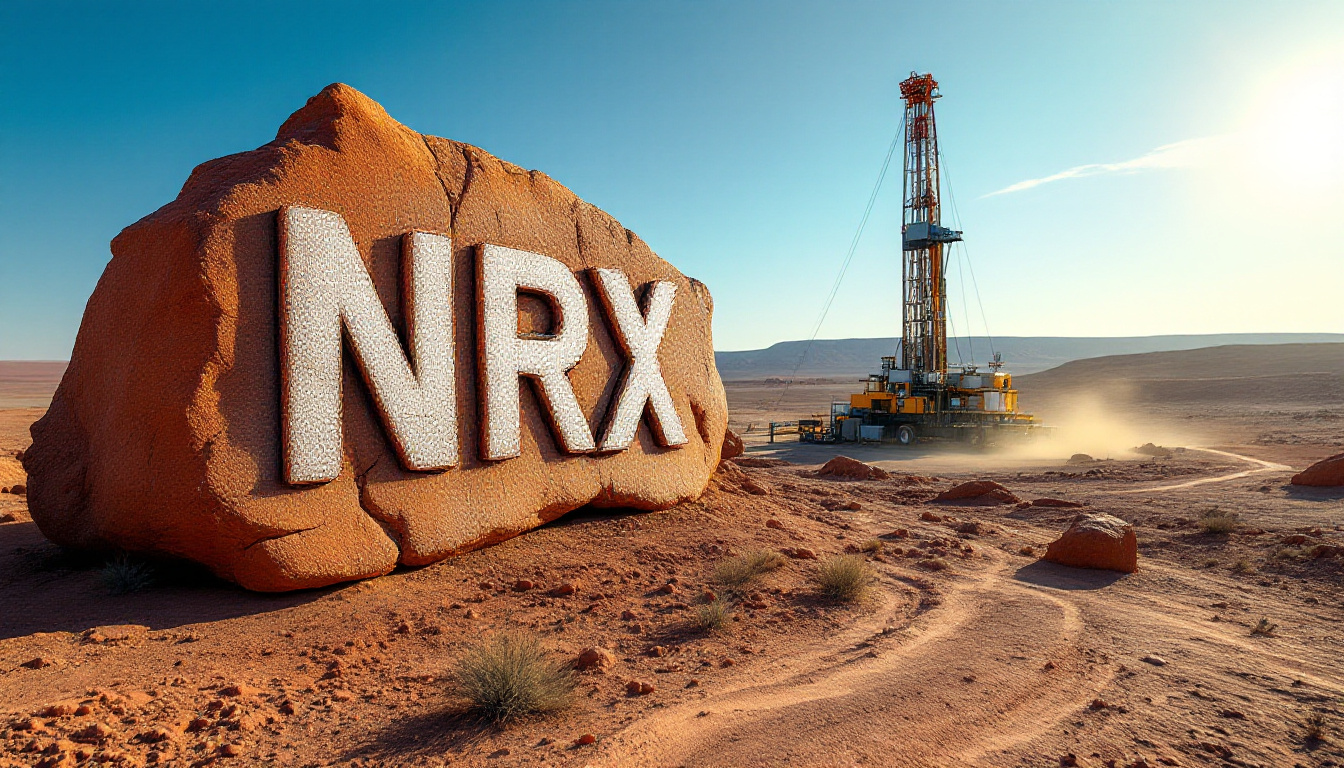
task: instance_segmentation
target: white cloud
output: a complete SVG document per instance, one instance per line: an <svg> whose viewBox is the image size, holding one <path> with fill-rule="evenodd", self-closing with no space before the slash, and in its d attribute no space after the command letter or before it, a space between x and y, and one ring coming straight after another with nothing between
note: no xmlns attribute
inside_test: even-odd
<svg viewBox="0 0 1344 768"><path fill-rule="evenodd" d="M1160 146L1141 156L1120 162L1079 165L1045 177L1023 180L982 196L988 197L1031 189L1047 183L1068 179L1110 174L1130 174L1153 169L1187 168L1205 164L1214 156L1221 153L1232 137L1225 134L1184 140Z"/></svg>

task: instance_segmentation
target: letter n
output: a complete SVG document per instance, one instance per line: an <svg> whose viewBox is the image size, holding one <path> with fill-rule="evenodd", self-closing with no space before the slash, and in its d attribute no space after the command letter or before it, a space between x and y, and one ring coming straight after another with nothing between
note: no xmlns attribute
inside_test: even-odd
<svg viewBox="0 0 1344 768"><path fill-rule="evenodd" d="M452 307L451 238L413 231L403 239L402 290L410 356L409 362L345 222L337 213L301 207L285 207L280 213L279 291L281 390L285 479L292 484L319 483L336 479L342 467L342 349L343 331L402 464L412 470L446 469L458 464Z"/></svg>

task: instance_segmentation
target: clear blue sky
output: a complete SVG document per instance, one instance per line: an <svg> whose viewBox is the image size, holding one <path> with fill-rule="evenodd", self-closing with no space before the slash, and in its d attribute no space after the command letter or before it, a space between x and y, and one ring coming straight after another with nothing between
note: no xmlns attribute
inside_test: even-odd
<svg viewBox="0 0 1344 768"><path fill-rule="evenodd" d="M622 221L684 272L707 282L716 297L716 347L741 350L808 336L855 228L900 114L896 84L912 70L931 71L944 87L938 110L943 148L990 330L997 335L1128 335L1201 332L1344 331L1344 112L1344 2L634 3L59 3L6 1L0 16L0 359L68 357L84 305L109 257L108 242L119 230L172 199L195 164L267 143L288 114L328 83L343 80L381 102L394 117L419 131L473 143L517 164L543 170ZM820 337L899 335L899 176L892 175ZM976 306L954 320L957 332L985 330ZM951 294L959 307L963 285L954 261Z"/></svg>

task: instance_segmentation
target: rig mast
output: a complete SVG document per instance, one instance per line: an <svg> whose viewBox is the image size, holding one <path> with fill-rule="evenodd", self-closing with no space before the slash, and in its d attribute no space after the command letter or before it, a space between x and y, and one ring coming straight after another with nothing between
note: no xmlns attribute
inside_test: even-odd
<svg viewBox="0 0 1344 768"><path fill-rule="evenodd" d="M913 73L899 85L905 105L905 141L903 185L903 322L900 368L910 371L939 374L947 373L946 290L944 244L961 240L961 233L940 227L939 156L933 102L942 96L932 75Z"/></svg>

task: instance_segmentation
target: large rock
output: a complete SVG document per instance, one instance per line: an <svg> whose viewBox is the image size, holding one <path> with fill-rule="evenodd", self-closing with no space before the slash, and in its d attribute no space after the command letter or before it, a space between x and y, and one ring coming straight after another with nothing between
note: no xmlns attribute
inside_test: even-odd
<svg viewBox="0 0 1344 768"><path fill-rule="evenodd" d="M274 141L255 150L210 161L194 169L176 200L124 230L112 243L113 257L89 300L68 369L46 416L32 427L33 444L24 457L33 517L45 535L63 546L123 549L193 559L253 590L280 590L311 587L386 573L398 564L419 565L504 540L587 504L659 510L700 496L719 461L728 412L709 336L712 305L707 289L655 255L636 235L541 172L524 170L469 145L416 133L390 118L377 103L339 83L323 90L284 123ZM405 335L399 277L403 239L411 230L451 235L460 465L442 472L408 471L400 464L357 368L346 353L342 378L343 463L335 480L304 486L286 484L282 469L277 290L278 210L295 205L342 215L394 327ZM477 246L487 243L535 252L560 261L580 278L589 302L589 345L568 376L592 431L598 433L627 361L585 269L619 268L636 288L657 279L675 284L674 308L657 357L688 440L682 447L661 447L643 423L629 449L615 454L562 453L532 388L522 387L521 455L502 461L482 461L477 337ZM520 297L520 332L545 332L551 320L547 304Z"/></svg>
<svg viewBox="0 0 1344 768"><path fill-rule="evenodd" d="M1083 514L1078 516L1060 538L1050 544L1043 559L1067 566L1118 571L1133 574L1137 569L1137 541L1133 526L1123 520L1107 514Z"/></svg>
<svg viewBox="0 0 1344 768"><path fill-rule="evenodd" d="M1302 486L1329 487L1344 486L1344 453L1342 453L1322 460L1312 465L1303 471L1294 475L1291 479L1292 484Z"/></svg>
<svg viewBox="0 0 1344 768"><path fill-rule="evenodd" d="M957 485L937 495L933 501L940 503L953 503L971 506L985 506L1009 503L1017 504L1022 500L1004 486L994 481L969 481Z"/></svg>
<svg viewBox="0 0 1344 768"><path fill-rule="evenodd" d="M817 475L825 477L853 480L889 480L890 474L881 468L875 467L847 456L836 456L819 469Z"/></svg>

